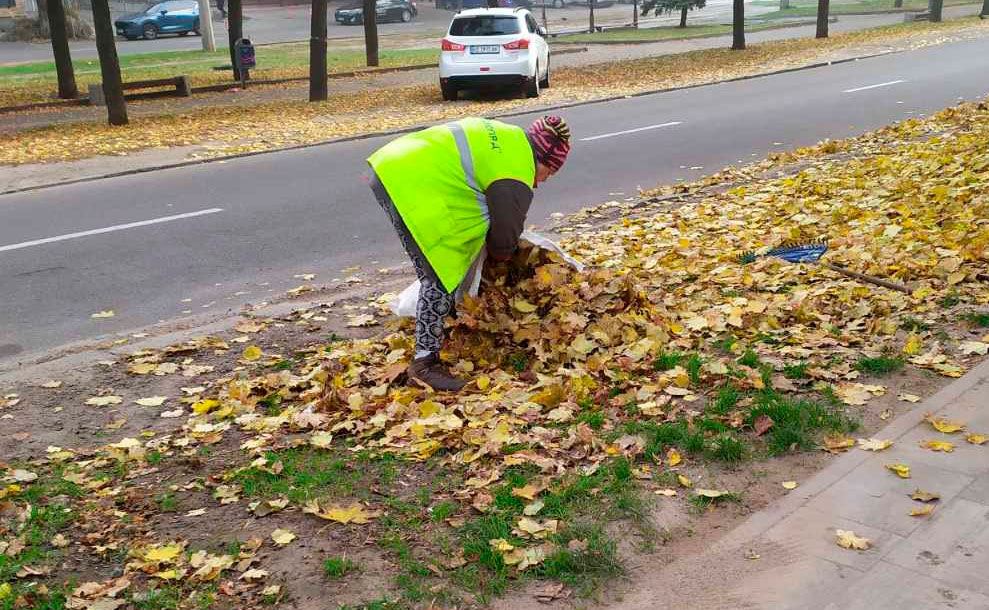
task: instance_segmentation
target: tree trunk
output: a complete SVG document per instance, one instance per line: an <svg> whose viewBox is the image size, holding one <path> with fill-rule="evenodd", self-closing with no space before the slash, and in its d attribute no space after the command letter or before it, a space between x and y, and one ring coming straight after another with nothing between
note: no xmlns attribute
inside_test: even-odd
<svg viewBox="0 0 989 610"><path fill-rule="evenodd" d="M989 0L984 0L983 7L981 11L980 16L982 16L989 17Z"/></svg>
<svg viewBox="0 0 989 610"><path fill-rule="evenodd" d="M209 0L198 0L199 9L200 33L202 41L202 47L204 51L212 52L216 51L214 28L213 28L211 8Z"/></svg>
<svg viewBox="0 0 989 610"><path fill-rule="evenodd" d="M64 7L61 0L50 0L47 7L47 15L58 80L58 97L64 99L72 99L78 97L78 89L76 84L69 46Z"/></svg>
<svg viewBox="0 0 989 610"><path fill-rule="evenodd" d="M680 21L679 28L686 28L687 24L688 7L683 7L681 10L681 17Z"/></svg>
<svg viewBox="0 0 989 610"><path fill-rule="evenodd" d="M929 2L930 22L941 22L942 18L943 0L930 0Z"/></svg>
<svg viewBox="0 0 989 610"><path fill-rule="evenodd" d="M638 0L633 0L633 27L637 29L639 24L638 23L639 18L638 9ZM989 0L986 0L987 3ZM545 6L545 1L544 4Z"/></svg>
<svg viewBox="0 0 989 610"><path fill-rule="evenodd" d="M902 8L903 4L903 0L894 0L894 8Z"/></svg>
<svg viewBox="0 0 989 610"><path fill-rule="evenodd" d="M227 8L228 34L228 38L229 48L233 70L233 79L238 81L242 80L246 80L246 74L242 74L238 66L236 42L243 37L243 15L242 0L229 0Z"/></svg>
<svg viewBox="0 0 989 610"><path fill-rule="evenodd" d="M363 20L366 51L366 64L371 67L379 65L379 44L376 17L376 0L363 0Z"/></svg>
<svg viewBox="0 0 989 610"><path fill-rule="evenodd" d="M744 12L744 0L733 0L733 37L732 50L745 50Z"/></svg>
<svg viewBox="0 0 989 610"><path fill-rule="evenodd" d="M92 9L96 39L102 78L102 84L108 112L108 121L110 125L127 125L128 119L125 100L123 94L119 62L115 46L114 31L109 8L108 0L92 0Z"/></svg>
<svg viewBox="0 0 989 610"><path fill-rule="evenodd" d="M780 10L790 9L790 1L788 0L780 0Z"/></svg>
<svg viewBox="0 0 989 610"><path fill-rule="evenodd" d="M818 0L817 29L816 34L816 38L828 38L829 18L829 8L830 0Z"/></svg>
<svg viewBox="0 0 989 610"><path fill-rule="evenodd" d="M309 101L325 101L328 96L327 55L327 0L313 0L312 5L310 51L310 78Z"/></svg>
<svg viewBox="0 0 989 610"><path fill-rule="evenodd" d="M588 5L589 7L589 32L594 34L595 30L595 14L594 10L595 4L595 0L590 0Z"/></svg>

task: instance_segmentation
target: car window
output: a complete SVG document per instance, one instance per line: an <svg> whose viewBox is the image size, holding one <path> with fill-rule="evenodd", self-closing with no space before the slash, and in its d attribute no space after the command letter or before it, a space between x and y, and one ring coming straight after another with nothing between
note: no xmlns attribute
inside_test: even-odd
<svg viewBox="0 0 989 610"><path fill-rule="evenodd" d="M495 16L481 15L455 18L451 24L449 35L455 36L496 36L516 34L520 33L519 23L515 16Z"/></svg>
<svg viewBox="0 0 989 610"><path fill-rule="evenodd" d="M536 33L538 26L533 16L526 14L526 21L529 33Z"/></svg>
<svg viewBox="0 0 989 610"><path fill-rule="evenodd" d="M191 2L183 1L165 2L165 8L170 12L187 12L192 10L198 4Z"/></svg>
<svg viewBox="0 0 989 610"><path fill-rule="evenodd" d="M161 11L166 9L165 3L161 3L150 6L145 12L147 14L151 14L160 13Z"/></svg>

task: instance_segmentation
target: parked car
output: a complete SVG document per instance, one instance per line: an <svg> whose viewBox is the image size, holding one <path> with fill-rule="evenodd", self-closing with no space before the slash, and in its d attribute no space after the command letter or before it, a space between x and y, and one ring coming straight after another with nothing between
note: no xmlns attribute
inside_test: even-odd
<svg viewBox="0 0 989 610"><path fill-rule="evenodd" d="M537 97L541 88L549 86L550 69L548 44L545 39L546 31L536 20L530 11L520 8L486 8L462 11L453 17L446 36L442 41L439 66L441 91L444 100L456 100L460 89L477 88L522 87L528 97Z"/></svg>
<svg viewBox="0 0 989 610"><path fill-rule="evenodd" d="M162 34L178 34L184 36L191 32L199 35L200 24L198 3L194 0L169 0L149 6L142 12L123 16L117 19L114 23L117 34L130 40L135 40L142 37L147 40L157 39Z"/></svg>
<svg viewBox="0 0 989 610"><path fill-rule="evenodd" d="M395 21L400 22L408 22L418 15L416 0L377 0L376 7L377 22ZM345 25L355 25L363 23L363 6L361 2L346 5L335 12L335 22Z"/></svg>
<svg viewBox="0 0 989 610"><path fill-rule="evenodd" d="M555 8L564 8L569 5L588 7L592 4L596 8L607 8L613 6L616 2L613 0L547 0L547 6L551 6Z"/></svg>

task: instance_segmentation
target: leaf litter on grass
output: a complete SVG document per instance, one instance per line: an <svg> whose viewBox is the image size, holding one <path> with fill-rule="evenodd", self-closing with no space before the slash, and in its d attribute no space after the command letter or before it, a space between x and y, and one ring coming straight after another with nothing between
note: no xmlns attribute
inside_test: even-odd
<svg viewBox="0 0 989 610"><path fill-rule="evenodd" d="M303 497L290 488L251 503L241 472L247 467L271 482L286 476L286 462L273 456L292 448L392 456L457 473L447 497L488 520L483 543L462 561L529 571L564 553L590 552L562 537L575 525L560 505L561 484L575 475L626 477L671 466L667 485L695 488L689 467L728 438L754 443L777 434L782 452L814 443L816 429L841 435L850 431L836 387L859 383L861 354L900 350L907 340L899 320L921 316L933 323L954 318L937 303L946 293L974 303L987 300L984 276L989 229L978 221L989 214L989 107L966 103L922 121L910 121L846 142L828 143L717 176L737 184L728 190L705 191L716 180L670 189L689 200L675 210L654 202L619 208L617 222L606 215L617 208L610 204L575 217L564 246L590 266L582 274L545 250L521 249L510 263L487 270L483 294L459 306L443 356L457 374L485 379L457 396L401 386L401 373L414 351L408 323L388 321L374 338L316 343L296 352L289 368L247 358L220 338L203 338L160 350L141 350L125 358L134 378L201 376L177 401L193 411L179 430L113 442L96 451L52 448L46 457L52 468L66 469L76 486L92 491L83 501L100 503L131 492L103 471L116 468L150 472L149 455L192 457L232 435L250 463L189 489L207 491L211 510L238 510L249 516L285 511L336 528L382 528L402 512L379 497ZM115 519L114 531L78 544L89 553L130 538L126 575L198 585L257 569L256 550L277 541L259 540L252 550L185 550L186 541L164 539ZM733 254L789 240L822 236L832 240L831 258L857 271L889 275L912 286L910 295L868 287L818 267L785 264L769 259L738 266ZM953 339L922 329L923 360L907 362L951 377L978 356L955 351ZM759 178L785 159L799 159L808 166L794 176ZM271 586L257 571L237 582L246 596ZM195 358L202 351L230 358L235 368L217 368ZM249 319L236 330L257 335L276 323ZM690 498L728 497L706 481ZM822 444L835 452L853 446L853 440L839 436ZM773 425L756 436L755 420L770 412ZM861 439L863 449L884 450L891 441ZM965 426L932 418L931 426L959 431ZM799 384L781 373L800 361ZM857 401L880 391L852 386ZM851 534L837 541L859 549L864 544ZM866 156L836 160L829 155L855 151ZM891 238L882 237L891 223L901 228Z"/></svg>

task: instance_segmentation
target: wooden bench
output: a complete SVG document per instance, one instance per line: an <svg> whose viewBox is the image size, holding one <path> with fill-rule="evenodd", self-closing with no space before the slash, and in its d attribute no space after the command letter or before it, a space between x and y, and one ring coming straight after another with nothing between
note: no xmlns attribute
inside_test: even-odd
<svg viewBox="0 0 989 610"><path fill-rule="evenodd" d="M165 78L122 83L122 90L127 91L150 89L159 89L164 88L167 90L141 93L124 97L132 98L155 97L169 95L188 97L192 94L187 75ZM106 102L102 84L89 85L89 103L92 105L105 106Z"/></svg>

